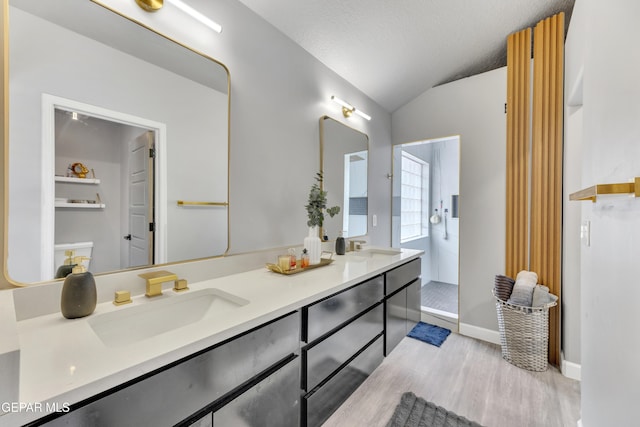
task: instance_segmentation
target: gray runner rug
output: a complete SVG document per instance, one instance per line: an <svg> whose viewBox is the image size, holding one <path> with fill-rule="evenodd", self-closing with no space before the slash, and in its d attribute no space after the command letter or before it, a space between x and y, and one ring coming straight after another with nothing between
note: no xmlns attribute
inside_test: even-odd
<svg viewBox="0 0 640 427"><path fill-rule="evenodd" d="M386 427L482 427L480 424L470 421L463 417L459 416L454 413L416 396L413 392L407 392L402 395L400 403L396 408L392 417Z"/></svg>

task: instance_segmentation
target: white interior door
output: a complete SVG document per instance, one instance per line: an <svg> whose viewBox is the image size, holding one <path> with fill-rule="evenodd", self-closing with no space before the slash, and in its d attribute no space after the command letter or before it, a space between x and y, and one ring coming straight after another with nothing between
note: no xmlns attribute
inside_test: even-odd
<svg viewBox="0 0 640 427"><path fill-rule="evenodd" d="M143 266L153 264L154 229L153 224L153 175L153 160L152 152L154 136L152 131L147 131L129 143L129 172L128 176L129 196L128 214L129 218L129 234L125 237L129 242L129 267Z"/></svg>

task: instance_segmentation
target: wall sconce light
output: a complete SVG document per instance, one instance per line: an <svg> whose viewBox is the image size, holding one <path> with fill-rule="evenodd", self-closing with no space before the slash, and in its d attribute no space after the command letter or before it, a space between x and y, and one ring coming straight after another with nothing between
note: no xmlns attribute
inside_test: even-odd
<svg viewBox="0 0 640 427"><path fill-rule="evenodd" d="M342 106L342 112L345 118L349 118L354 112L358 115L367 120L371 120L371 116L370 116L348 103L333 95L330 97L333 101Z"/></svg>
<svg viewBox="0 0 640 427"><path fill-rule="evenodd" d="M205 16L201 13L186 4L180 0L165 0L170 3L195 19L212 29L218 33L221 33L222 29L221 25ZM147 12L155 12L163 7L163 0L135 0L138 5Z"/></svg>

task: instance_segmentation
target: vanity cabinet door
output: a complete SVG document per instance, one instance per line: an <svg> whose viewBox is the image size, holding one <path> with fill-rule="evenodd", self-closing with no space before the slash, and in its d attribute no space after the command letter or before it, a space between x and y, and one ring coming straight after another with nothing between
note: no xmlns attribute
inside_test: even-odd
<svg viewBox="0 0 640 427"><path fill-rule="evenodd" d="M420 307L420 279L414 279L414 281L387 297L385 301L386 306L385 329L386 340L385 345L385 356L388 356L391 352L415 325L420 319L421 312Z"/></svg>
<svg viewBox="0 0 640 427"><path fill-rule="evenodd" d="M390 353L406 335L407 303L407 292L405 288L386 298L386 324L385 333L386 337L385 350L385 356L388 356Z"/></svg>

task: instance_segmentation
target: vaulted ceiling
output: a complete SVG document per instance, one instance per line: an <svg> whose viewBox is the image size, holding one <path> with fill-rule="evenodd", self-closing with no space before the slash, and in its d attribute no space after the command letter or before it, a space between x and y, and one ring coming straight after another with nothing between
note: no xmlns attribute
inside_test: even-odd
<svg viewBox="0 0 640 427"><path fill-rule="evenodd" d="M527 27L532 27L540 20L562 11L568 24L575 0L267 0L239 0L273 25L335 72L344 78L391 113L431 87L494 69L506 65L506 39L509 34Z"/></svg>

